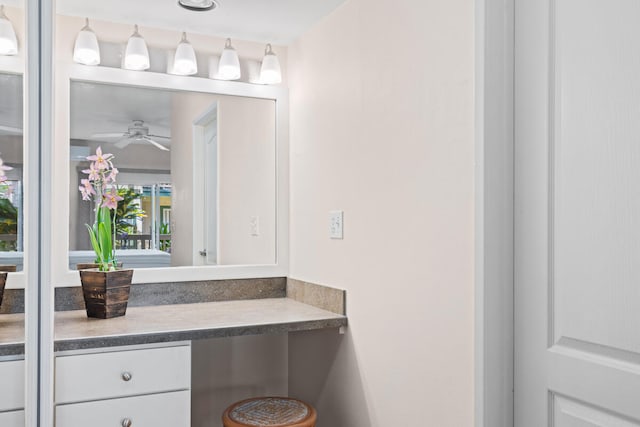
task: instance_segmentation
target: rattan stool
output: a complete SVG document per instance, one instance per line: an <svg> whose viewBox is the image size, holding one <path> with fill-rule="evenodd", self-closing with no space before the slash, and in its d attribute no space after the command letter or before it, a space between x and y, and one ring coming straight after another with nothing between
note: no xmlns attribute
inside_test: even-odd
<svg viewBox="0 0 640 427"><path fill-rule="evenodd" d="M315 427L317 416L316 410L311 406L306 403L296 399L279 397L263 397L245 400L235 403L225 410L222 419L224 427Z"/></svg>

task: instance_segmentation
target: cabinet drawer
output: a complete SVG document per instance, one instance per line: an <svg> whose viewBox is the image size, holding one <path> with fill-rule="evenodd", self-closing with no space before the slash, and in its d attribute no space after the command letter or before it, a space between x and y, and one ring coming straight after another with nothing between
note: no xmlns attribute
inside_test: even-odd
<svg viewBox="0 0 640 427"><path fill-rule="evenodd" d="M23 359L19 361L12 361L0 362L0 412L22 409L25 407L24 400L25 367ZM1 422L0 426L5 426Z"/></svg>
<svg viewBox="0 0 640 427"><path fill-rule="evenodd" d="M172 347L65 356L56 357L55 400L57 404L82 402L86 401L190 389L191 378L191 355L190 346Z"/></svg>
<svg viewBox="0 0 640 427"><path fill-rule="evenodd" d="M20 411L6 412L0 413L0 426L5 427L25 427L25 415L23 410Z"/></svg>
<svg viewBox="0 0 640 427"><path fill-rule="evenodd" d="M56 427L117 427L129 425L124 420L131 420L130 427L183 427L190 426L190 391L182 391L152 395L66 405L56 406Z"/></svg>

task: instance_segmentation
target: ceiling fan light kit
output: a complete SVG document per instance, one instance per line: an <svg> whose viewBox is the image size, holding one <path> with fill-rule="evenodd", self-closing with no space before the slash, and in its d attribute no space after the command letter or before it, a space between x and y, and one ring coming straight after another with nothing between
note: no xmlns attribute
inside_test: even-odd
<svg viewBox="0 0 640 427"><path fill-rule="evenodd" d="M231 39L227 38L222 52L217 62L210 59L208 77L214 79L231 81L241 79L242 75L239 56L231 43ZM85 25L80 31L75 42L73 58L74 62L85 65L98 66L101 60L98 38L89 26L88 18ZM151 67L149 52L145 39L140 35L137 24L135 30L128 40L122 63L122 68L135 71L142 71L147 70ZM177 47L173 59L173 63L168 66L166 72L174 75L191 76L198 74L197 56L194 48L188 40L185 32L182 32L182 38ZM271 44L267 44L260 68L260 76L259 81L251 81L255 83L271 85L282 83L281 67L278 58L272 49ZM4 38L12 33L15 41L15 35L13 28L0 9L0 54L13 54L3 52L3 46L15 46L14 50L4 49L8 52L17 51L17 42L6 42ZM178 5L186 10L199 12L212 10L218 7L217 0L178 0Z"/></svg>
<svg viewBox="0 0 640 427"><path fill-rule="evenodd" d="M16 55L18 52L18 48L17 37L15 31L11 22L5 14L4 9L4 5L0 5L0 55L9 56Z"/></svg>

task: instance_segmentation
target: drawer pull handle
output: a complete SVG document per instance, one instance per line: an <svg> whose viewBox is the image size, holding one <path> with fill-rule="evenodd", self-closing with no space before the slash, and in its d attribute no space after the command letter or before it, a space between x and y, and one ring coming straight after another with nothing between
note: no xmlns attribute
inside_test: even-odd
<svg viewBox="0 0 640 427"><path fill-rule="evenodd" d="M123 372L121 378L122 376L123 381L128 382L132 379L132 374L128 372ZM123 422L123 427L124 425L124 421ZM124 427L129 427L127 426L126 426ZM129 420L124 420L127 421Z"/></svg>
<svg viewBox="0 0 640 427"><path fill-rule="evenodd" d="M123 427L130 427L132 426L132 422L131 419L127 418L123 419L121 424L122 426Z"/></svg>

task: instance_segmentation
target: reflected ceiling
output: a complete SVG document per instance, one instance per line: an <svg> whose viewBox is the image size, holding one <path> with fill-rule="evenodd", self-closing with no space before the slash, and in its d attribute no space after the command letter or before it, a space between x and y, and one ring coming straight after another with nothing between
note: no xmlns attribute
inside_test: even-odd
<svg viewBox="0 0 640 427"><path fill-rule="evenodd" d="M171 120L171 92L130 87L112 86L102 84L82 83L77 82L71 85L71 138L84 140L97 133L125 132L133 120L142 120L149 128L150 134L170 136Z"/></svg>
<svg viewBox="0 0 640 427"><path fill-rule="evenodd" d="M17 75L7 74L0 74L0 126L4 126L8 127L21 129L23 126L23 104L22 77Z"/></svg>

